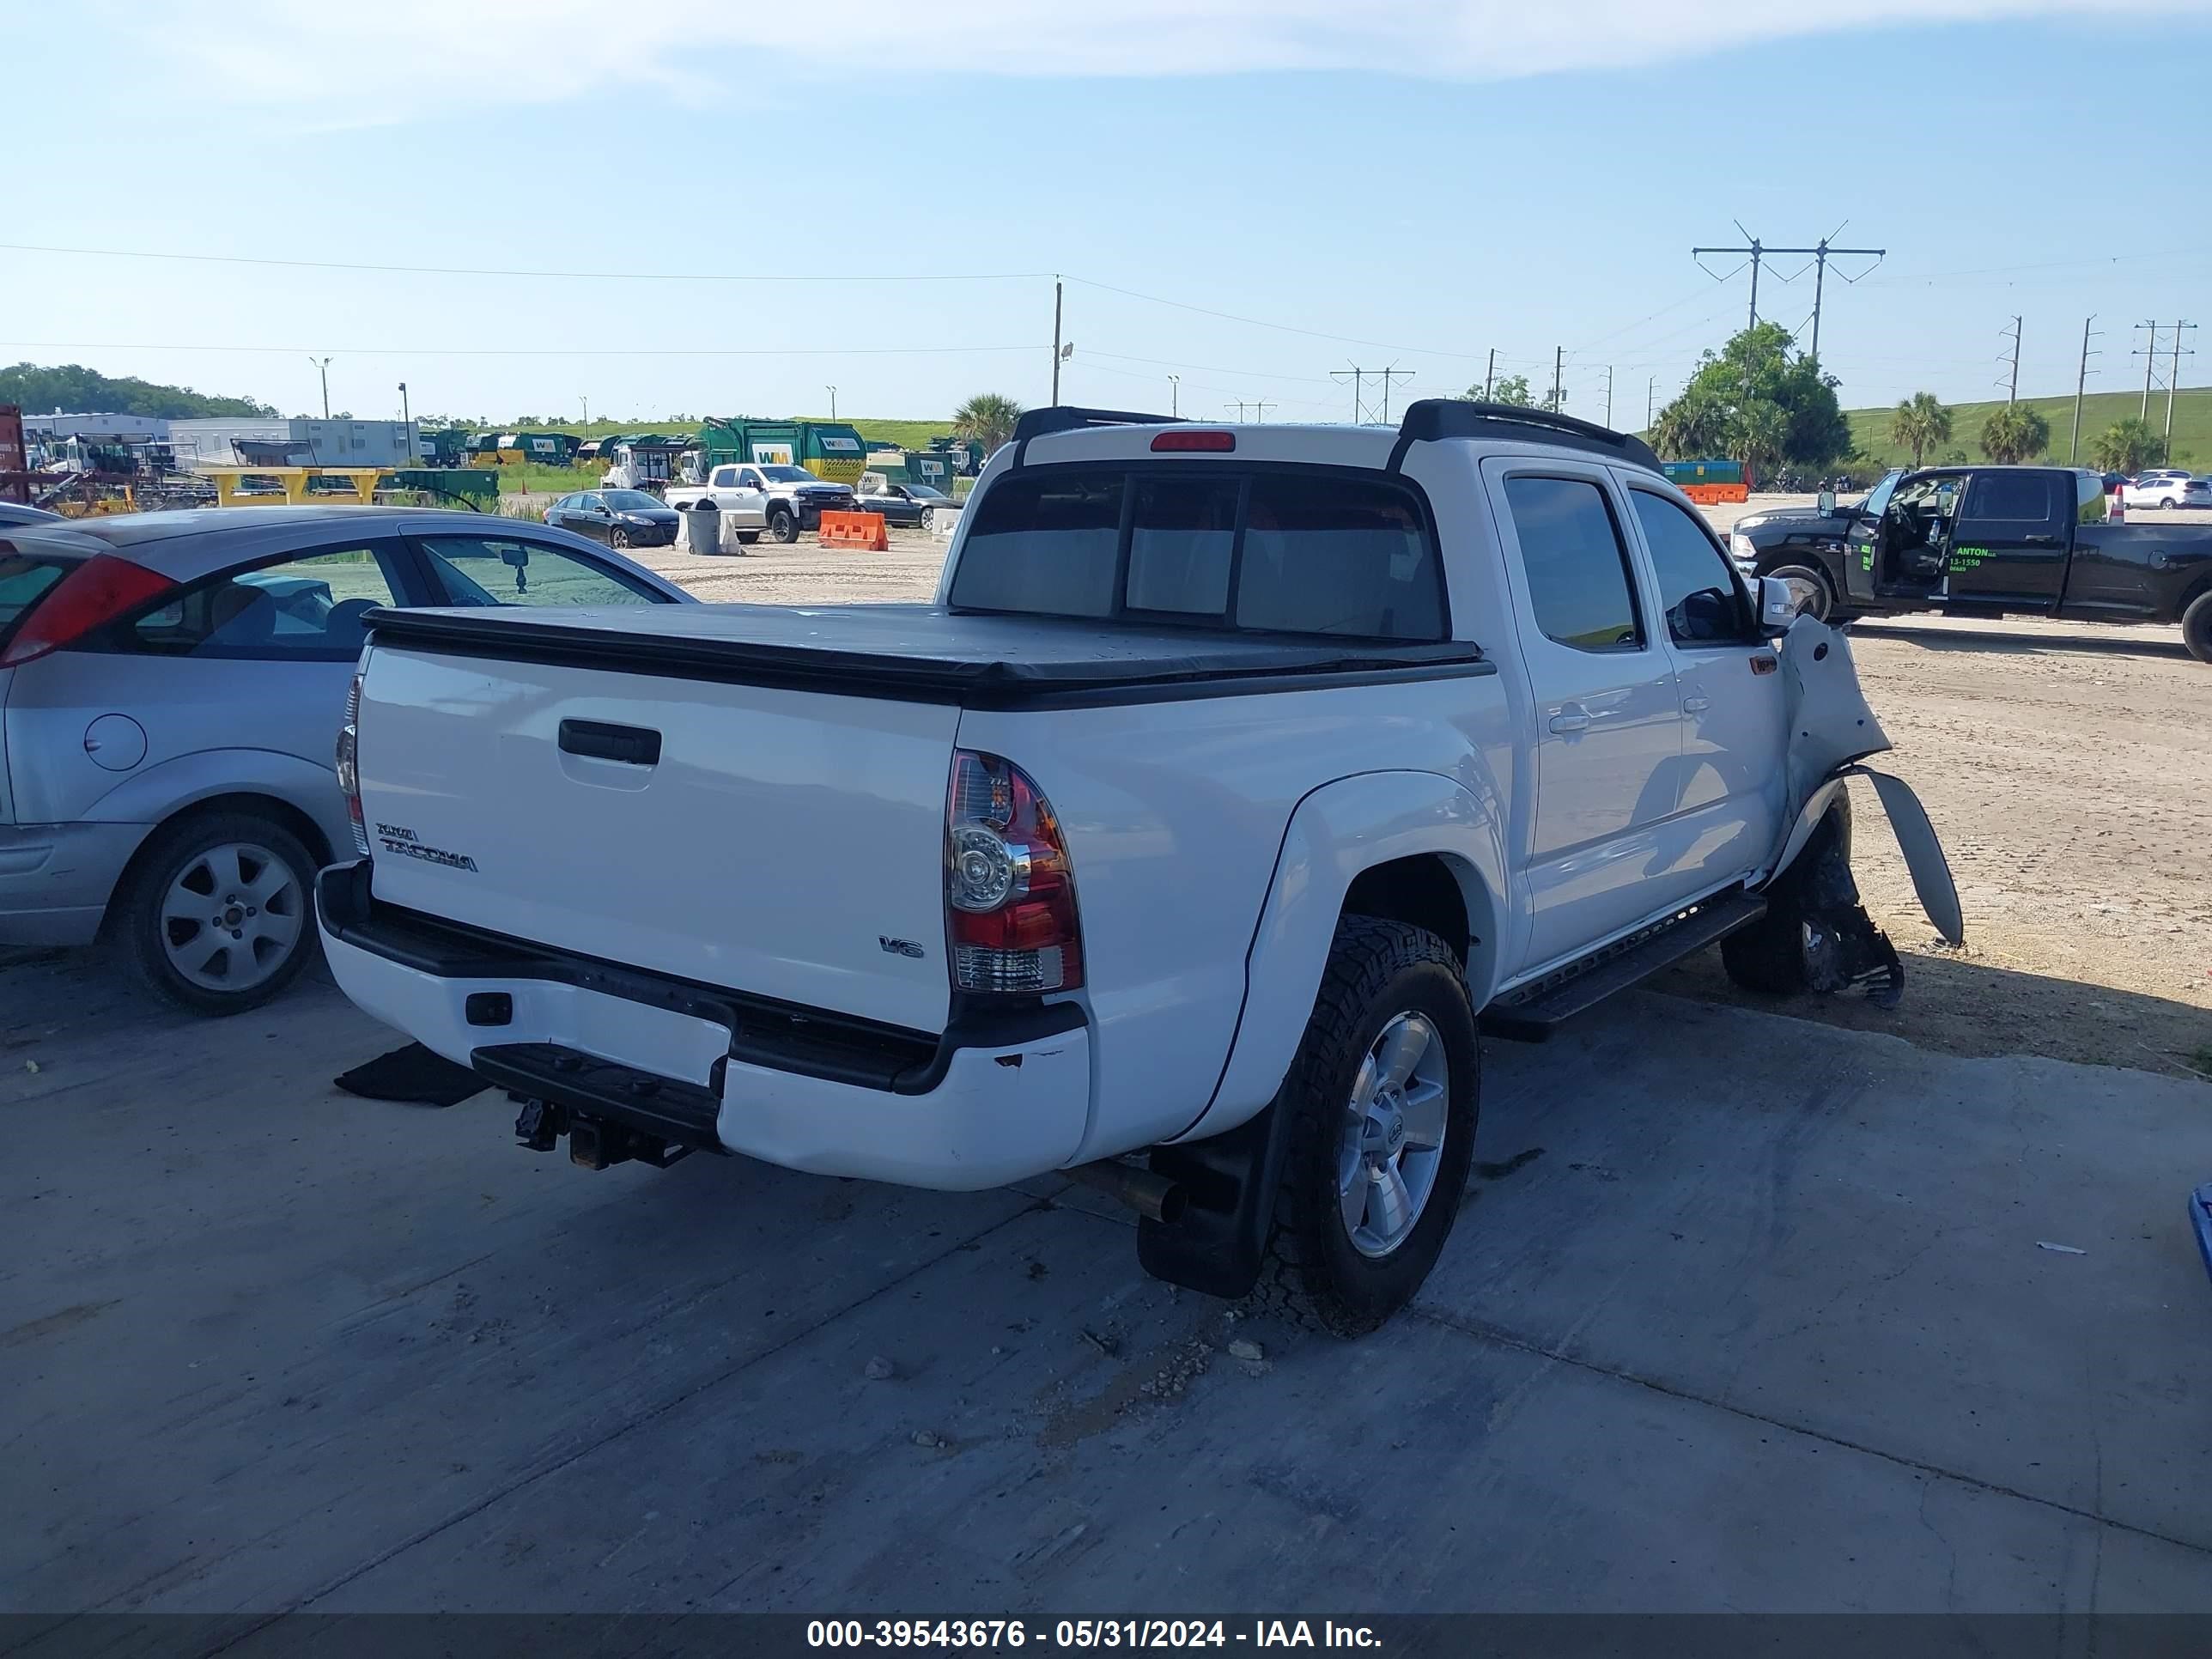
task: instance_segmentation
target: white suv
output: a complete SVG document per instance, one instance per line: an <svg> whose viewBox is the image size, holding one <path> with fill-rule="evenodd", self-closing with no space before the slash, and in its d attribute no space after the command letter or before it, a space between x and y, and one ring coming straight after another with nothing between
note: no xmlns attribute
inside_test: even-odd
<svg viewBox="0 0 2212 1659"><path fill-rule="evenodd" d="M2168 470L2146 473L2122 487L2122 500L2124 508L2212 509L2212 481L2191 477L2187 471Z"/></svg>

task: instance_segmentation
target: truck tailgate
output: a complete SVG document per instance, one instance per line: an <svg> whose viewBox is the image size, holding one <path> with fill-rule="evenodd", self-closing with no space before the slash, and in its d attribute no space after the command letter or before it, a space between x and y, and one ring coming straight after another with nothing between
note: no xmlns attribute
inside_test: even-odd
<svg viewBox="0 0 2212 1659"><path fill-rule="evenodd" d="M378 640L367 657L357 753L377 899L581 955L930 1033L944 1028L949 1005L943 914L944 813L958 707L588 666L442 652L429 644Z"/></svg>

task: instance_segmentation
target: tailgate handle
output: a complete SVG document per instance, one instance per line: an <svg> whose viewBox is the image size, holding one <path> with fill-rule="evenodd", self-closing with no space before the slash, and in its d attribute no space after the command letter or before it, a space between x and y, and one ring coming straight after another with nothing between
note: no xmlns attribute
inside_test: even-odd
<svg viewBox="0 0 2212 1659"><path fill-rule="evenodd" d="M644 766L656 765L660 757L662 734L657 730L586 720L563 719L559 724L558 745L563 753Z"/></svg>

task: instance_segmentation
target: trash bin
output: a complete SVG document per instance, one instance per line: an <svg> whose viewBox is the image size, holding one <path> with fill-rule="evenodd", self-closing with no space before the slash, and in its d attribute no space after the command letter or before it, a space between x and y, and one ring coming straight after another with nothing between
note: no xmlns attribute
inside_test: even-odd
<svg viewBox="0 0 2212 1659"><path fill-rule="evenodd" d="M687 549L693 553L718 554L720 550L720 510L713 501L703 501L682 508L684 538Z"/></svg>

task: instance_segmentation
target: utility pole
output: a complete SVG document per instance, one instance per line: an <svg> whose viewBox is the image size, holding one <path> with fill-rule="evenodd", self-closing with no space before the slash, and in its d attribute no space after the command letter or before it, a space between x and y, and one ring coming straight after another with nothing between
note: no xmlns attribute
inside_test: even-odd
<svg viewBox="0 0 2212 1659"><path fill-rule="evenodd" d="M2137 350L2134 354L2146 356L2146 367L2144 385L2138 418L2147 425L2148 399L2150 393L2156 346L2157 323L2154 320L2137 325L2148 331L2148 343L2147 349Z"/></svg>
<svg viewBox="0 0 2212 1659"><path fill-rule="evenodd" d="M1170 384L1171 392L1171 416L1179 419L1179 375L1172 373L1166 376Z"/></svg>
<svg viewBox="0 0 2212 1659"><path fill-rule="evenodd" d="M321 379L323 416L326 422L330 417L330 412L327 384L327 367L333 358L327 356L318 359L310 355L308 360L318 367Z"/></svg>
<svg viewBox="0 0 2212 1659"><path fill-rule="evenodd" d="M1764 261L1775 255L1811 256L1816 270L1816 299L1811 322L1811 356L1818 362L1826 263L1834 257L1869 257L1878 261L1886 256L1886 249L1841 247L1834 245L1833 237L1842 232L1843 226L1809 247L1776 247L1765 245L1735 221L1736 227L1745 236L1747 246L1696 247L1692 250L1694 259L1711 254L1748 254L1751 274L1749 325L1755 326L1759 319L1757 306L1759 281Z"/></svg>
<svg viewBox="0 0 2212 1659"><path fill-rule="evenodd" d="M1062 283L1057 277L1054 283L1054 312L1051 382L1051 404L1056 408L1060 403L1060 374L1061 357Z"/></svg>
<svg viewBox="0 0 2212 1659"><path fill-rule="evenodd" d="M1555 347L1555 364L1553 382L1548 407L1556 413L1563 405L1561 378L1563 368L1563 347Z"/></svg>
<svg viewBox="0 0 2212 1659"><path fill-rule="evenodd" d="M2016 403L2021 343L2024 319L2017 313L2013 319L2010 333L2013 346L2010 373L2008 386L2008 404Z"/></svg>
<svg viewBox="0 0 2212 1659"><path fill-rule="evenodd" d="M1414 378L1414 371L1398 371L1394 365L1386 367L1380 372L1382 384L1381 416L1382 423L1387 425L1389 420L1390 386L1394 375L1401 380L1409 380Z"/></svg>
<svg viewBox="0 0 2212 1659"><path fill-rule="evenodd" d="M1254 404L1255 423L1264 423L1265 411L1271 405L1265 400L1260 400Z"/></svg>
<svg viewBox="0 0 2212 1659"><path fill-rule="evenodd" d="M589 413L588 396L579 392L581 406L584 423L586 429L584 436L587 439L591 436L591 419Z"/></svg>
<svg viewBox="0 0 2212 1659"><path fill-rule="evenodd" d="M2087 356L2092 355L2089 342L2092 337L2091 327L2095 317L2094 313L2085 319L2079 370L2077 374L2077 392L2074 407L2072 436L2069 445L2069 465L2077 460L2084 390L2086 383Z"/></svg>
<svg viewBox="0 0 2212 1659"><path fill-rule="evenodd" d="M1345 371L1331 371L1331 378L1341 383L1349 376L1354 392L1354 424L1363 423L1364 413L1362 389L1364 375L1367 372L1355 365Z"/></svg>
<svg viewBox="0 0 2212 1659"><path fill-rule="evenodd" d="M2181 332L2185 328L2194 328L2197 325L2178 319L2174 326L2174 337L2161 458L2168 466L2172 464L2171 435L2173 416L2175 394L2180 371L2180 357L2185 355L2181 343ZM2194 355L2192 349L2187 355Z"/></svg>
<svg viewBox="0 0 2212 1659"><path fill-rule="evenodd" d="M407 385L404 381L398 383L398 389L402 398L402 413L403 439L411 429L411 415Z"/></svg>
<svg viewBox="0 0 2212 1659"><path fill-rule="evenodd" d="M1495 348L1490 349L1484 386L1484 400L1488 401L1492 395L1495 376L1495 362L1497 351Z"/></svg>
<svg viewBox="0 0 2212 1659"><path fill-rule="evenodd" d="M826 385L825 388L830 395L830 418L834 422L836 418L836 401L837 387L833 385Z"/></svg>
<svg viewBox="0 0 2212 1659"><path fill-rule="evenodd" d="M1607 372L1606 413L1604 423L1609 429L1612 426L1614 368L1609 364Z"/></svg>
<svg viewBox="0 0 2212 1659"><path fill-rule="evenodd" d="M1654 421L1654 410L1656 396L1656 376L1648 380L1647 392L1647 420L1644 429L1646 434L1650 432Z"/></svg>

